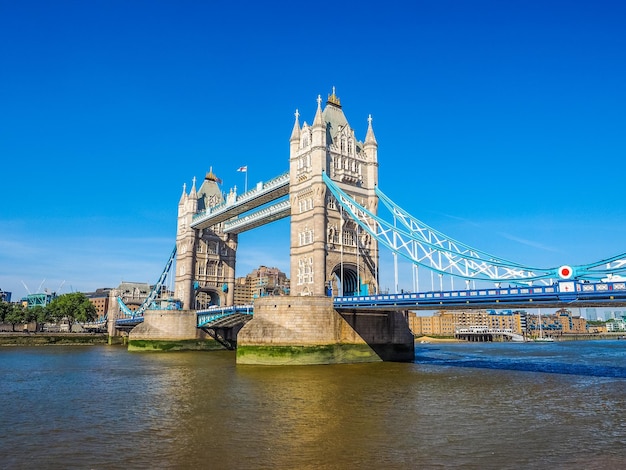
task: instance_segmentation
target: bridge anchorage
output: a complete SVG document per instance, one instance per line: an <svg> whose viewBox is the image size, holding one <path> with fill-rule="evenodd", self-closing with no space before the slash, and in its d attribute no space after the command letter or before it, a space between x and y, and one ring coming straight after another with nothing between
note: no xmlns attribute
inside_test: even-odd
<svg viewBox="0 0 626 470"><path fill-rule="evenodd" d="M291 134L288 171L265 183L261 182L242 194L221 192L221 181L210 169L198 189L195 179L188 193L185 185L179 201L175 255L174 297L180 301L180 310L143 309L142 314L128 314L120 303L124 318L114 321L115 327L122 328L125 322L137 322L129 337L129 347L139 349L159 348L158 342L196 348L210 338L229 348L237 347L238 364L299 364L413 360L414 342L404 315L407 310L445 308L563 305L574 303L625 302L626 254L585 265L544 269L527 266L488 254L453 239L421 222L388 198L378 186L378 147L370 116L364 141L358 141L344 114L339 98L333 90L323 108L320 96L312 124L300 124L297 110ZM286 217L290 218L290 295L256 299L253 306L234 306L235 270L238 234ZM414 293L384 294L379 292L379 249L390 249L396 261L400 256L414 264ZM419 267L431 271L431 289L419 289ZM451 290L443 290L444 277L450 280ZM463 289L454 289L454 279L465 285ZM395 283L397 292L398 278L396 262Z"/></svg>

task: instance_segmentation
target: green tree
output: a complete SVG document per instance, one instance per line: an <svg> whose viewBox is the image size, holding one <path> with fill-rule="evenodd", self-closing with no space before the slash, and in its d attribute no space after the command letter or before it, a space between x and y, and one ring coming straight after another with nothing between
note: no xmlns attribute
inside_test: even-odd
<svg viewBox="0 0 626 470"><path fill-rule="evenodd" d="M4 323L7 315L11 309L11 304L7 303L9 302L0 301L0 323Z"/></svg>
<svg viewBox="0 0 626 470"><path fill-rule="evenodd" d="M41 331L45 322L51 321L51 317L48 309L40 305L38 305L28 310L27 315L27 321L35 321L36 323L35 331Z"/></svg>
<svg viewBox="0 0 626 470"><path fill-rule="evenodd" d="M26 309L21 305L15 304L11 304L10 308L5 317L4 321L12 325L12 331L15 332L15 325L26 322Z"/></svg>
<svg viewBox="0 0 626 470"><path fill-rule="evenodd" d="M75 322L85 322L92 321L97 317L97 312L95 307L83 293L77 292L62 295L56 298L48 305L47 310L52 318L57 321L67 320L69 324L69 330L71 331L72 327Z"/></svg>

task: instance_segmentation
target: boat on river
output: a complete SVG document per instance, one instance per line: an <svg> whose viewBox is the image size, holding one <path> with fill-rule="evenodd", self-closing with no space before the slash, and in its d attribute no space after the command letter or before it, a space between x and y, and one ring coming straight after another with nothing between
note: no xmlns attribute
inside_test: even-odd
<svg viewBox="0 0 626 470"><path fill-rule="evenodd" d="M538 314L539 332L539 336L533 339L534 342L554 342L554 340L552 337L543 335L541 316L541 311L542 310L538 309Z"/></svg>

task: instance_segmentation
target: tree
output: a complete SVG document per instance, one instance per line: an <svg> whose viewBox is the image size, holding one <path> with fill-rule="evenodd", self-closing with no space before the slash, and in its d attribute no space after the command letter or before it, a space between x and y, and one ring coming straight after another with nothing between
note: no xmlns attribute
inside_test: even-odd
<svg viewBox="0 0 626 470"><path fill-rule="evenodd" d="M1 301L0 302L0 323L4 323L7 315L11 309L11 304L7 302Z"/></svg>
<svg viewBox="0 0 626 470"><path fill-rule="evenodd" d="M97 312L95 307L83 293L76 292L62 295L56 298L48 305L47 310L52 318L58 321L67 320L69 324L69 332L72 328L72 325L76 322L86 322L96 320Z"/></svg>
<svg viewBox="0 0 626 470"><path fill-rule="evenodd" d="M44 323L50 321L51 317L48 309L40 305L37 305L27 311L27 321L35 321L36 324L35 331L40 331L42 328Z"/></svg>
<svg viewBox="0 0 626 470"><path fill-rule="evenodd" d="M26 309L22 305L16 304L11 304L10 308L5 317L4 321L12 325L12 331L15 332L15 325L17 324L26 322Z"/></svg>

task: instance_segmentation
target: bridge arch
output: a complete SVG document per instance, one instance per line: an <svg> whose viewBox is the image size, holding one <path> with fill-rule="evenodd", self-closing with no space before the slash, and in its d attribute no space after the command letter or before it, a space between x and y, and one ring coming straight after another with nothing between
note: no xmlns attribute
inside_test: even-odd
<svg viewBox="0 0 626 470"><path fill-rule="evenodd" d="M197 290L195 296L195 308L199 310L208 308L211 306L219 306L224 305L225 299L222 292L215 288L208 287L204 287Z"/></svg>
<svg viewBox="0 0 626 470"><path fill-rule="evenodd" d="M359 285L359 281L361 278L357 266L351 263L347 263L345 264L338 264L333 267L330 274L330 281L333 295L358 295L360 290Z"/></svg>

